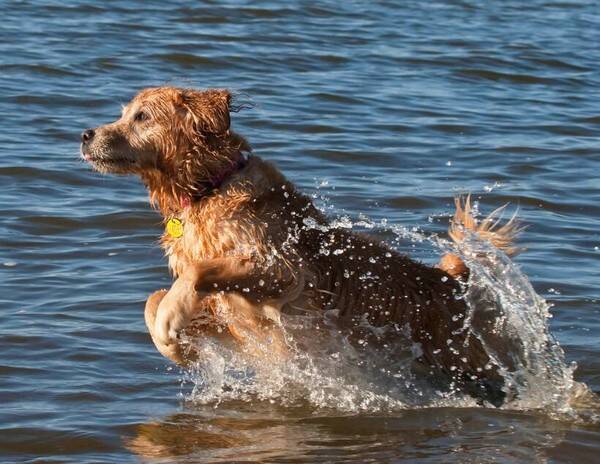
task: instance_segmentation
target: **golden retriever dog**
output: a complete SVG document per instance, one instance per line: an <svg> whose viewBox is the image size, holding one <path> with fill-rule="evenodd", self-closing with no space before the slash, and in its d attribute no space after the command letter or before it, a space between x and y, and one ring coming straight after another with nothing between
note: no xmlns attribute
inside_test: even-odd
<svg viewBox="0 0 600 464"><path fill-rule="evenodd" d="M230 114L237 110L227 89L200 90L160 86L140 91L124 109L118 121L82 132L81 155L102 173L138 174L148 189L151 203L160 211L166 227L161 241L176 280L170 289L155 292L146 300L145 319L150 335L160 353L182 366L197 358L192 346L183 344L181 334L217 337L221 342L272 362L285 360L289 352L279 315L287 312L336 310L340 330L346 330L351 341L383 346L407 338L420 348L413 370L437 381L463 389L472 395L499 405L503 397L503 378L477 338L464 328L467 307L461 296L470 270L458 256L449 253L433 268L402 255L376 239L345 229L331 228L326 217L274 165L251 153L249 142L231 130ZM513 220L499 229L491 217L478 224L472 215L469 201L457 201L457 210L450 227L450 236L459 243L468 229L510 253L514 252L512 241L518 229ZM366 326L384 328L373 335Z"/></svg>

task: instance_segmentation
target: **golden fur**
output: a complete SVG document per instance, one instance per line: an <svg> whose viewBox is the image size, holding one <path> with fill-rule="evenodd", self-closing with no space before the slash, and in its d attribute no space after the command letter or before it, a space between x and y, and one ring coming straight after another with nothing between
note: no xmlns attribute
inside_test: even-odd
<svg viewBox="0 0 600 464"><path fill-rule="evenodd" d="M175 216L185 224L182 237L162 236L162 244L176 279L171 289L153 293L146 303L146 324L160 353L183 365L198 355L180 341L180 334L212 336L255 355L277 361L285 359L288 351L279 317L282 312L337 310L339 326L346 329L350 338L381 347L407 336L422 349L413 369L433 378L444 378L480 397L495 401L503 380L476 337L463 327L466 311L459 280L467 278L468 270L457 255L445 255L436 269L399 254L375 239L343 229L331 229L326 218L271 164L251 154L247 141L230 129L231 95L225 90L202 91L167 87L142 90L125 108L119 121L83 133L82 155L100 171L139 174L149 190L151 200L166 220ZM511 242L519 230L513 219L500 228L494 221L494 213L480 224L474 220L469 198L463 203L459 199L449 235L459 243L468 228L510 253L516 251ZM376 336L364 330L364 323L384 329Z"/></svg>

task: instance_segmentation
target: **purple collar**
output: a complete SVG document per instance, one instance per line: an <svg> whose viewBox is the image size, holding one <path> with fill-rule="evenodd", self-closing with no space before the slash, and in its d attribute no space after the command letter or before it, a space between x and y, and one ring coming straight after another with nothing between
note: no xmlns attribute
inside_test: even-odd
<svg viewBox="0 0 600 464"><path fill-rule="evenodd" d="M193 196L199 199L203 198L222 185L228 178L242 169L248 164L248 156L241 152L235 160L231 160L231 164L209 180L200 184L198 194ZM180 205L182 209L185 209L192 205L194 198L192 197L186 196L181 198Z"/></svg>

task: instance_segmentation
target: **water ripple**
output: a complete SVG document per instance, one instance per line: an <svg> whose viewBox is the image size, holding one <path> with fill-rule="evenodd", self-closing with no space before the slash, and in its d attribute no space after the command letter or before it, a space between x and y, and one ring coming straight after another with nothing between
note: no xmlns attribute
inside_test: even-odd
<svg viewBox="0 0 600 464"><path fill-rule="evenodd" d="M592 417L584 425L551 422L537 412L455 408L409 411L383 417L364 414L342 417L335 411L238 400L212 405L180 404L180 377L155 351L144 327L143 308L146 295L171 281L156 240L162 231L162 219L150 209L143 186L132 178L97 176L78 160L80 131L112 120L140 87L165 84L204 87L228 87L251 98L256 107L233 116L233 128L248 137L258 154L273 161L327 210L354 216L364 212L375 222L415 228L444 236L455 193L473 192L483 211L510 201L528 226L521 240L528 250L517 259L538 293L553 302L551 326L570 360L577 361L576 379L600 392L598 332L600 223L598 130L600 121L598 14L596 2L543 0L494 2L447 0L428 2L301 2L143 2L139 0L102 2L42 0L4 3L0 37L0 286L4 316L0 322L1 453L3 461L136 462L137 455L160 457L162 462L255 460L272 462L344 460L358 462L436 459L446 462L532 462L540 460L592 462L597 456L600 431ZM435 263L436 250L409 240L397 245L419 259ZM394 239L390 232L372 231L382 237Z"/></svg>

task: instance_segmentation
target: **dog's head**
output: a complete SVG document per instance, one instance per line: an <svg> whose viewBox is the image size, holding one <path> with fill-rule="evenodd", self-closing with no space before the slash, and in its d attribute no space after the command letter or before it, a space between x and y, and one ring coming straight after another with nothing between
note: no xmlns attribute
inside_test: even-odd
<svg viewBox="0 0 600 464"><path fill-rule="evenodd" d="M231 95L227 90L215 89L202 91L170 87L144 89L124 107L120 118L112 123L82 132L81 154L97 171L121 174L135 173L144 176L159 176L163 179L169 179L192 196L194 188L209 180L241 152L251 150L246 141L230 130Z"/></svg>

